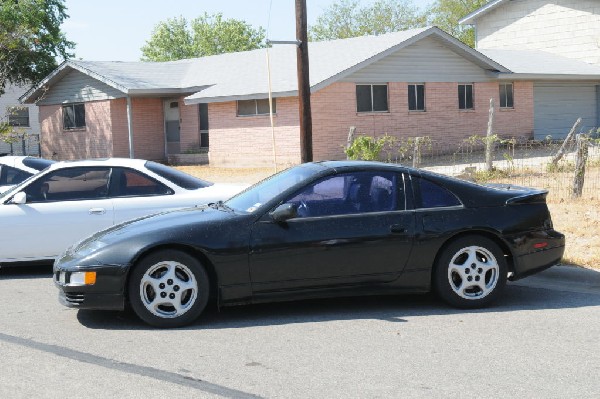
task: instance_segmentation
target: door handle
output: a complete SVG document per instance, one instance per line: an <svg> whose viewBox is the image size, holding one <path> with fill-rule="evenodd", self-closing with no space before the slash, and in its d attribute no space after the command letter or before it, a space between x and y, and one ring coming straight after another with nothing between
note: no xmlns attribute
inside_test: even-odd
<svg viewBox="0 0 600 399"><path fill-rule="evenodd" d="M92 215L102 215L106 213L106 210L103 208L93 208L89 209L89 214Z"/></svg>
<svg viewBox="0 0 600 399"><path fill-rule="evenodd" d="M393 225L391 225L390 228L391 233L399 234L406 233L407 231L407 229L401 225L397 224Z"/></svg>

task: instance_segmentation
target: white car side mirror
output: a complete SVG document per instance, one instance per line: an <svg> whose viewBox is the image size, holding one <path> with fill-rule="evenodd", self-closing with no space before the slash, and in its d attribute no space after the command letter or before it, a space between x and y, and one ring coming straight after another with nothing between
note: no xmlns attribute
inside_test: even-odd
<svg viewBox="0 0 600 399"><path fill-rule="evenodd" d="M14 195L11 202L14 204L25 204L26 202L26 193L22 191Z"/></svg>

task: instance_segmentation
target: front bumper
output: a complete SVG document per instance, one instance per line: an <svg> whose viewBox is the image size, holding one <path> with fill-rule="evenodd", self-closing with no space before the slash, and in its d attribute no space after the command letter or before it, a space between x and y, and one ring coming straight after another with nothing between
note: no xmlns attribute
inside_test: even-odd
<svg viewBox="0 0 600 399"><path fill-rule="evenodd" d="M59 290L59 301L62 305L73 308L84 309L121 310L125 309L125 294L126 268L119 265L109 265L80 267L80 266L65 268L60 267L55 264L53 274L53 279L55 284ZM70 277L73 272L96 272L96 281L93 285L75 284L71 283Z"/></svg>

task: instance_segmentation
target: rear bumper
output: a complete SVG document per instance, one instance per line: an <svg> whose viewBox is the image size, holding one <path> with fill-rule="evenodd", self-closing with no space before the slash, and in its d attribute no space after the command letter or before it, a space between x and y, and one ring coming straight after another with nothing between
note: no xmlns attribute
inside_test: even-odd
<svg viewBox="0 0 600 399"><path fill-rule="evenodd" d="M517 280L542 271L559 263L565 251L565 236L561 233L551 230L550 231L531 233L525 237L521 237L520 249L529 251L528 252L517 254L514 259L514 272L510 279ZM537 243L545 243L545 247L538 249L532 249Z"/></svg>

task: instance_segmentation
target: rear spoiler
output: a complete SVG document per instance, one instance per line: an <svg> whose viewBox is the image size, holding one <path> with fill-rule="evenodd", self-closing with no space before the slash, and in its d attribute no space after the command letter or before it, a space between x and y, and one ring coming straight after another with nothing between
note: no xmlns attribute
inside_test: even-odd
<svg viewBox="0 0 600 399"><path fill-rule="evenodd" d="M527 194L514 197L507 200L506 203L507 205L516 204L540 203L546 203L546 198L549 191L543 190L532 192Z"/></svg>
<svg viewBox="0 0 600 399"><path fill-rule="evenodd" d="M512 191L514 192L514 196L512 196L505 201L506 205L516 204L539 203L545 203L548 194L548 190L537 189L526 187L507 184L486 184L485 186L496 189L504 191L508 194Z"/></svg>

